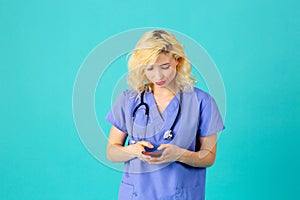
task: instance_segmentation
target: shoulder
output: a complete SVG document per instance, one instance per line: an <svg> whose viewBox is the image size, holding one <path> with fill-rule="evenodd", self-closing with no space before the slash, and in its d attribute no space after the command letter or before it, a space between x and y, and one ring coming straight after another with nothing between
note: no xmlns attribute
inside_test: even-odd
<svg viewBox="0 0 300 200"><path fill-rule="evenodd" d="M122 90L121 96L124 98L129 99L127 100L134 98L136 98L138 95L138 93L132 89L128 89L123 91Z"/></svg>
<svg viewBox="0 0 300 200"><path fill-rule="evenodd" d="M212 99L211 95L208 93L196 87L194 87L192 92L195 96L196 95L198 102L208 101Z"/></svg>
<svg viewBox="0 0 300 200"><path fill-rule="evenodd" d="M134 90L132 89L129 89L122 91L120 95L119 96L119 101L125 102L123 103L126 105L130 105L138 99L139 97L138 93Z"/></svg>

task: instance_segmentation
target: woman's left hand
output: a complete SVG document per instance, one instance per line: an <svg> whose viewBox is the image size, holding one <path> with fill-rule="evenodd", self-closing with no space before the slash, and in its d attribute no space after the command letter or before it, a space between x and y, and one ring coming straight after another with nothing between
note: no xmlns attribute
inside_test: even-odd
<svg viewBox="0 0 300 200"><path fill-rule="evenodd" d="M156 149L159 150L164 150L161 156L159 157L151 157L148 161L149 164L162 164L177 161L180 156L182 155L185 150L175 145L171 144L162 144Z"/></svg>

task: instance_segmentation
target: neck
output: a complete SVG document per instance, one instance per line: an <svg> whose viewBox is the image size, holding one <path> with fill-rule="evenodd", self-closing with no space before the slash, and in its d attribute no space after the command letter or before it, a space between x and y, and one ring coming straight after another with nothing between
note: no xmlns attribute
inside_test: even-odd
<svg viewBox="0 0 300 200"><path fill-rule="evenodd" d="M158 87L154 85L153 88L153 93L157 96L163 96L176 95L179 90L177 87Z"/></svg>

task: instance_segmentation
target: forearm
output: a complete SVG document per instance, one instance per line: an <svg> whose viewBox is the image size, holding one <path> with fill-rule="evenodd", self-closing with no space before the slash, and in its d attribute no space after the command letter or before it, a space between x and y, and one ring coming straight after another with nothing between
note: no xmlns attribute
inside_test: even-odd
<svg viewBox="0 0 300 200"><path fill-rule="evenodd" d="M194 167L207 167L212 166L215 160L215 152L214 150L206 149L201 150L197 152L190 151L188 150L182 149L182 151L181 155L178 159L177 161L181 162Z"/></svg>

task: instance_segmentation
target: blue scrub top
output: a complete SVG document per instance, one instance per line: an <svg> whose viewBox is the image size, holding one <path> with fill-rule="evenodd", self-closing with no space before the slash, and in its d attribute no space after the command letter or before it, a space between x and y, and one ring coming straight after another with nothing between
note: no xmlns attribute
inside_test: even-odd
<svg viewBox="0 0 300 200"><path fill-rule="evenodd" d="M163 140L164 132L170 129L176 117L180 100L179 92L171 101L161 115L156 105L153 93L145 93L143 101L149 105L149 117L145 137L143 134L146 123L145 114L145 108L143 105L137 110L135 120L132 129L132 120L133 111L140 102L140 98L136 92L132 90L125 90L119 97L106 118L111 124L129 136L130 140L138 141L142 138L146 141L151 142L156 148L163 143L170 143L192 151L197 151L196 146L196 141L201 137L217 133L224 129L224 125L217 106L213 98L207 93L195 87L193 91L183 93L180 116L173 131L173 138L170 140ZM123 176L119 192L119 199L123 200L132 199L151 199L170 200L168 199L204 200L205 192L205 183L206 169L193 167L179 162L174 162L166 164L151 165L136 158L125 163Z"/></svg>

